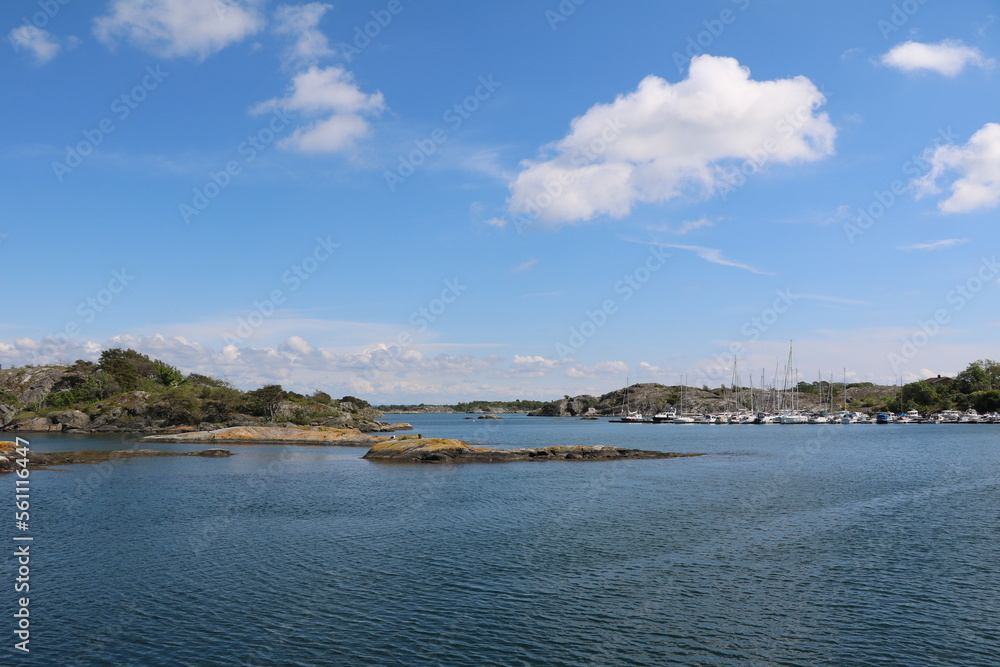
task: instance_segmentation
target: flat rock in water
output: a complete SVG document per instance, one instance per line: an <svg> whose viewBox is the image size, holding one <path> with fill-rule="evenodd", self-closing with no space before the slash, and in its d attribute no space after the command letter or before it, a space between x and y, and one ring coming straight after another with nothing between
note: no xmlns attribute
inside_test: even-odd
<svg viewBox="0 0 1000 667"><path fill-rule="evenodd" d="M369 445L383 441L385 437L367 435L356 429L319 426L281 427L257 426L236 426L208 431L203 431L147 436L142 439L143 442L189 443L200 442L257 443L281 442L299 444L322 445Z"/></svg>
<svg viewBox="0 0 1000 667"><path fill-rule="evenodd" d="M472 446L460 440L428 438L390 441L374 445L363 458L371 460L406 462L491 462L573 460L585 461L594 460L661 459L702 455L697 454L662 452L606 446L564 446L539 448L499 449Z"/></svg>

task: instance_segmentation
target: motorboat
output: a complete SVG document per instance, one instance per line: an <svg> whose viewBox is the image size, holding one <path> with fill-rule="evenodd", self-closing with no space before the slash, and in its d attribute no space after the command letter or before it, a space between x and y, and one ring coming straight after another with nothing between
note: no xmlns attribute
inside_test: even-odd
<svg viewBox="0 0 1000 667"><path fill-rule="evenodd" d="M808 417L804 414L793 412L790 412L779 415L779 423L784 424L804 424L808 423Z"/></svg>
<svg viewBox="0 0 1000 667"><path fill-rule="evenodd" d="M655 423L666 423L677 417L677 412L675 408L670 408L670 409L659 412L652 416L652 421Z"/></svg>

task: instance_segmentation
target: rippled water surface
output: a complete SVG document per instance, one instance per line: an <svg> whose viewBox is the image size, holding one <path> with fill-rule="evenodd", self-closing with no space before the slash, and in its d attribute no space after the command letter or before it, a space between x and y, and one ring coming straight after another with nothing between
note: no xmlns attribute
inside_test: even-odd
<svg viewBox="0 0 1000 667"><path fill-rule="evenodd" d="M612 444L710 455L669 460L441 465L376 464L359 459L365 449L242 445L231 459L174 458L129 460L32 473L31 654L26 660L11 652L13 623L9 619L1 664L80 665L652 665L673 664L888 665L1000 665L1000 425L651 426L514 416L499 420L465 420L459 415L405 415L419 433L513 446L552 444ZM28 436L38 451L129 447L121 438L42 436ZM3 559L3 617L13 614L15 563L10 556ZM13 535L13 477L3 478L9 509L8 541Z"/></svg>

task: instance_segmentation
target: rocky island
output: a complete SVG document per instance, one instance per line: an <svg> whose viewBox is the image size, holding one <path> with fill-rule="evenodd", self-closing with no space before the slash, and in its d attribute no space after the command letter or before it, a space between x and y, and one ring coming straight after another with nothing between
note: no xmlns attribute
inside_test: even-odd
<svg viewBox="0 0 1000 667"><path fill-rule="evenodd" d="M0 430L26 432L103 433L163 433L212 430L226 427L283 424L289 426L319 426L356 429L365 432L382 432L411 429L409 424L389 424L378 420L385 415L362 399L349 395L336 400L321 390L305 395L283 389L280 385L268 385L249 391L238 390L225 380L195 373L185 374L175 367L132 350L115 348L103 351L97 363L81 360L69 365L29 366L0 369Z"/></svg>
<svg viewBox="0 0 1000 667"><path fill-rule="evenodd" d="M220 458L232 456L231 451L224 449L215 448L192 452L171 452L148 449L108 450L43 453L29 451L27 455L27 468L34 469L65 465L86 464L93 464L125 458L152 457L193 456L211 458ZM13 472L22 466L17 462L23 458L15 442L0 442L0 473Z"/></svg>
<svg viewBox="0 0 1000 667"><path fill-rule="evenodd" d="M378 461L437 463L540 461L570 460L583 461L640 459L661 459L698 456L703 455L696 453L680 453L653 451L607 446L562 446L535 448L497 449L472 445L456 439L423 438L402 439L375 444L363 458Z"/></svg>
<svg viewBox="0 0 1000 667"><path fill-rule="evenodd" d="M278 443L304 445L333 446L371 446L387 440L396 440L419 439L420 435L410 436L372 436L355 429L318 426L239 426L212 430L145 436L142 442L179 443L207 443L222 442L236 444L269 444Z"/></svg>

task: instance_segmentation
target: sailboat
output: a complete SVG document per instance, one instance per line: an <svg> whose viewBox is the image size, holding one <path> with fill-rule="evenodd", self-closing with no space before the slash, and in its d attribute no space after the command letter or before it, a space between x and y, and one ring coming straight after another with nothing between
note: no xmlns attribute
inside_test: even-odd
<svg viewBox="0 0 1000 667"><path fill-rule="evenodd" d="M686 386L686 381L682 378L681 390L679 403L680 407L676 412L675 417L668 422L672 424L690 424L695 423L695 419L691 417L683 416L684 401Z"/></svg>
<svg viewBox="0 0 1000 667"><path fill-rule="evenodd" d="M623 400L620 421L622 423L644 423L643 415L638 411L634 411L630 409L629 398L629 394L628 377Z"/></svg>
<svg viewBox="0 0 1000 667"><path fill-rule="evenodd" d="M779 422L782 424L803 424L807 423L807 416L797 409L796 401L797 395L797 388L796 384L797 372L793 364L792 342L790 341L788 362L785 368L785 375L783 387L783 400L787 398L790 390L790 401L789 405L790 409L782 411L779 416Z"/></svg>

